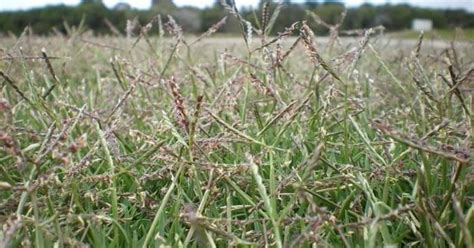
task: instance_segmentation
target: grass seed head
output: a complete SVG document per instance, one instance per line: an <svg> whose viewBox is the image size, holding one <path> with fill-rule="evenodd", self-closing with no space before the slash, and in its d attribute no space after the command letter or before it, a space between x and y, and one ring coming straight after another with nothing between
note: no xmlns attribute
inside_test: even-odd
<svg viewBox="0 0 474 248"><path fill-rule="evenodd" d="M184 99L180 91L180 89L174 77L171 77L168 81L168 83L170 87L174 102L176 117L177 115L177 120L180 126L187 132L189 131L189 120L186 111L186 107L184 101Z"/></svg>

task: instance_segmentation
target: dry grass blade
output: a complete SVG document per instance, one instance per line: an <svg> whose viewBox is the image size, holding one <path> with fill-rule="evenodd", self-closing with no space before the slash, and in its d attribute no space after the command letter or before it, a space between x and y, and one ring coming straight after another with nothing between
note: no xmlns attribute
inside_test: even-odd
<svg viewBox="0 0 474 248"><path fill-rule="evenodd" d="M104 18L104 21L109 28L112 32L113 33L118 36L122 37L123 35L117 28L108 18Z"/></svg>
<svg viewBox="0 0 474 248"><path fill-rule="evenodd" d="M225 231L221 228L215 224L210 222L206 217L201 216L198 210L190 204L186 204L180 216L188 225L194 229L194 235L196 242L205 247L210 247L210 242L212 242L207 231L214 233L224 238L234 245L240 244L241 245L251 245L252 243L241 239L231 233Z"/></svg>
<svg viewBox="0 0 474 248"><path fill-rule="evenodd" d="M323 20L320 16L315 13L311 11L307 10L306 13L309 14L310 18L311 16L313 20L319 25L326 27L328 29L332 28L331 27L331 25L330 25Z"/></svg>
<svg viewBox="0 0 474 248"><path fill-rule="evenodd" d="M468 108L465 103L464 98L460 90L459 89L460 85L465 81L463 80L459 80L454 71L454 69L452 65L448 65L450 66L448 67L452 82L451 87L451 88L448 93L448 94L454 92L454 93L459 100L464 110L468 116L470 116L470 112Z"/></svg>
<svg viewBox="0 0 474 248"><path fill-rule="evenodd" d="M239 58L233 55L226 53L225 53L221 56L225 59L229 59L236 63L249 66L250 67L254 69L263 71L265 69L259 65L255 64L253 64L250 62L244 59Z"/></svg>
<svg viewBox="0 0 474 248"><path fill-rule="evenodd" d="M327 47L329 47L329 50L332 50L333 46L337 41L340 45L339 36L339 31L347 15L347 9L344 9L344 10L341 14L339 19L337 23L333 25L331 25L324 21L318 15L311 11L307 10L306 13L309 14L318 25L321 25L328 29L330 33L329 37L329 41Z"/></svg>
<svg viewBox="0 0 474 248"><path fill-rule="evenodd" d="M165 25L166 30L176 39L177 43L183 42L186 46L187 45L186 41L183 39L183 35L184 36L182 27L179 25L171 15L168 15L168 21Z"/></svg>
<svg viewBox="0 0 474 248"><path fill-rule="evenodd" d="M152 29L153 25L153 21L154 23L156 21L158 17L157 16L152 19L144 26L140 28L140 33L138 38L136 39L131 48L133 49L138 43L142 38L144 38L149 46L153 48L153 47L147 36L148 36L148 32Z"/></svg>
<svg viewBox="0 0 474 248"><path fill-rule="evenodd" d="M419 36L417 44L414 51L414 56L418 58L419 58L422 44L423 43L424 33L423 31L422 31Z"/></svg>
<svg viewBox="0 0 474 248"><path fill-rule="evenodd" d="M325 143L323 139L316 147L312 153L310 159L307 161L305 161L305 165L308 165L303 168L299 168L299 169L303 169L303 172L301 176L301 181L306 181L310 176L311 175L318 164L320 158L325 146ZM324 139L325 132L326 131L323 131L321 137L322 135Z"/></svg>
<svg viewBox="0 0 474 248"><path fill-rule="evenodd" d="M279 16L284 4L284 2L283 0L279 0L276 7L271 16L269 21L268 22L266 29L268 33L272 31L273 27L276 22L276 21Z"/></svg>
<svg viewBox="0 0 474 248"><path fill-rule="evenodd" d="M286 59L297 46L301 40L302 39L299 35L297 38L291 46L283 55L281 59L281 63Z"/></svg>
<svg viewBox="0 0 474 248"><path fill-rule="evenodd" d="M118 100L116 104L111 111L108 117L106 122L109 122L118 109L122 106L133 92L136 86L134 81L130 86L129 88L122 97Z"/></svg>
<svg viewBox="0 0 474 248"><path fill-rule="evenodd" d="M20 90L15 82L8 76L2 71L0 71L0 76L4 78L4 79L18 94L23 99L30 104L32 104L31 100L25 96L25 94Z"/></svg>
<svg viewBox="0 0 474 248"><path fill-rule="evenodd" d="M226 16L221 19L221 20L210 27L206 32L201 35L195 40L189 44L190 46L200 41L204 38L209 36L218 31L221 27L225 25L227 18L227 16Z"/></svg>
<svg viewBox="0 0 474 248"><path fill-rule="evenodd" d="M47 68L49 72L52 76L54 81L54 84L42 95L43 99L45 99L60 82L53 68L45 49L42 49L42 55L47 66Z"/></svg>
<svg viewBox="0 0 474 248"><path fill-rule="evenodd" d="M98 151L99 147L101 141L99 140L92 145L86 154L82 157L80 161L69 167L66 173L68 180L70 180L74 179L76 175L80 173L82 171L88 168L91 164L90 160L91 160L94 154ZM110 135L110 133L105 133L106 136Z"/></svg>
<svg viewBox="0 0 474 248"><path fill-rule="evenodd" d="M119 69L120 67L121 66L117 63L114 63L114 60L112 59L110 60L110 64L112 68L112 69L117 80L122 88L123 89L125 90L126 89L126 85L123 78L123 74L121 74Z"/></svg>
<svg viewBox="0 0 474 248"><path fill-rule="evenodd" d="M250 48L248 38L246 34L245 27L245 26L247 22L240 14L236 4L234 0L230 0L231 6L228 5L226 0L220 0L221 5L235 17L238 21L240 29L240 32L241 34L247 49L248 50L250 51Z"/></svg>
<svg viewBox="0 0 474 248"><path fill-rule="evenodd" d="M289 112L297 102L298 101L293 101L286 107L268 122L258 134L257 132L257 137L259 137L272 125L278 120L282 118L285 114Z"/></svg>
<svg viewBox="0 0 474 248"><path fill-rule="evenodd" d="M342 228L362 228L368 225L377 223L383 221L397 218L403 215L409 214L409 212L416 210L415 208L415 204L407 204L407 205L399 207L399 208L392 210L388 213L382 216L379 216L372 219L368 219L357 222L346 224L339 226Z"/></svg>
<svg viewBox="0 0 474 248"><path fill-rule="evenodd" d="M369 43L368 46L371 50L377 59L384 69L390 76L400 89L404 91L405 89L401 82L393 73L388 66L383 60L380 56L380 55L374 47Z"/></svg>
<svg viewBox="0 0 474 248"><path fill-rule="evenodd" d="M419 59L416 54L417 53L414 53L410 61L409 66L410 69L412 74L412 78L418 88L423 94L426 98L426 104L432 109L434 109L433 102L435 105L439 105L439 101L436 97L435 92L431 86L426 74L425 70L421 64Z"/></svg>
<svg viewBox="0 0 474 248"><path fill-rule="evenodd" d="M444 144L437 146L431 145L421 139L413 138L407 135L396 130L389 125L376 120L372 122L372 127L397 141L406 145L423 151L441 156L450 159L458 161L462 164L467 165L471 161L472 157L472 152L467 149L463 149L454 147L450 145Z"/></svg>
<svg viewBox="0 0 474 248"><path fill-rule="evenodd" d="M430 83L427 77L425 70L420 61L420 52L423 40L423 33L421 33L418 40L417 44L415 48L411 54L411 58L408 64L412 74L412 78L418 88L423 94L427 98L426 102L427 106L433 109L432 102L439 106L439 101L435 95L435 91L430 87Z"/></svg>
<svg viewBox="0 0 474 248"><path fill-rule="evenodd" d="M378 159L383 165L387 165L387 163L385 159L376 151L374 147L371 143L368 137L367 133L363 132L360 126L350 114L348 117L350 121L354 127L356 131L362 139L365 144L374 157Z"/></svg>
<svg viewBox="0 0 474 248"><path fill-rule="evenodd" d="M467 83L474 82L474 68L471 68L469 69L465 72L464 72L459 81L463 83Z"/></svg>
<svg viewBox="0 0 474 248"><path fill-rule="evenodd" d="M276 95L274 91L271 87L267 85L254 74L250 72L250 76L252 84L255 86L258 92L271 97L275 98L275 94Z"/></svg>
<svg viewBox="0 0 474 248"><path fill-rule="evenodd" d="M45 149L41 149L38 155L34 160L34 164L39 165L41 165L46 156L54 150L54 148L58 146L61 140L65 138L70 132L79 122L82 118L83 112L85 110L86 106L84 105L81 109L79 113L77 113L77 114L73 120L69 120L68 122L64 123L62 129L54 140L48 144L46 142L44 148ZM44 140L47 141L49 140Z"/></svg>
<svg viewBox="0 0 474 248"><path fill-rule="evenodd" d="M425 140L429 138L430 137L434 136L436 134L441 130L445 128L449 125L449 121L447 120L443 120L440 124L435 126L433 129L428 132L422 137L421 136L421 140Z"/></svg>
<svg viewBox="0 0 474 248"><path fill-rule="evenodd" d="M297 26L299 22L294 22L289 28L285 28L285 31L280 33L278 33L277 37L274 38L270 41L264 44L262 42L262 46L258 47L251 52L255 52L260 50L271 45L285 37L291 36L297 29ZM292 50L291 48L290 51Z"/></svg>
<svg viewBox="0 0 474 248"><path fill-rule="evenodd" d="M300 30L300 34L304 42L305 47L308 55L315 66L321 65L324 69L325 70L341 83L345 84L344 82L330 66L324 60L319 53L313 41L314 34L312 30L307 26L306 22L303 22L303 26Z"/></svg>
<svg viewBox="0 0 474 248"><path fill-rule="evenodd" d="M357 50L356 51L353 59L349 69L349 77L347 78L352 78L353 73L362 55L364 50L369 42L370 37L375 31L371 28L372 29L365 30L363 39L360 42L360 44Z"/></svg>
<svg viewBox="0 0 474 248"><path fill-rule="evenodd" d="M453 207L455 213L457 217L459 226L460 226L462 234L465 237L460 237L460 241L464 239L465 245L465 247L471 248L474 247L474 244L471 232L469 229L468 223L466 223L466 217L463 213L460 202L459 201L454 194L452 195L451 196L451 200ZM459 242L458 245L462 245Z"/></svg>
<svg viewBox="0 0 474 248"><path fill-rule="evenodd" d="M267 148L272 149L283 151L285 150L269 146L266 144L253 138L242 132L233 127L227 123L219 117L210 111L208 109L208 112L214 120L215 120L220 124L222 125L227 129L238 136L239 136L251 142L252 143L260 145Z"/></svg>

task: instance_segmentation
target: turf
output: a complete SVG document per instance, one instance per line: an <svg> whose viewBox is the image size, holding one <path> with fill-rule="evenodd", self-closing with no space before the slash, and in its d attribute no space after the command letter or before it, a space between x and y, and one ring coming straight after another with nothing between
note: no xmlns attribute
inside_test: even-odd
<svg viewBox="0 0 474 248"><path fill-rule="evenodd" d="M437 29L430 31L425 32L425 39L440 39L449 41L453 40L462 41L470 41L474 40L474 29L470 28L466 29L452 28L454 29ZM389 35L396 38L407 39L415 39L419 36L419 32L411 30L389 33Z"/></svg>
<svg viewBox="0 0 474 248"><path fill-rule="evenodd" d="M149 36L145 30L136 37L95 37L81 29L71 30L66 36L37 37L26 31L20 38L2 38L0 107L1 111L0 152L0 247L226 247L230 246L249 247L375 247L472 247L474 226L472 148L473 44L466 42L405 42L369 30L357 37L340 39L336 36L324 41L315 39L310 29L301 22L276 38L243 31L244 38L210 38L211 31L201 38L183 36L179 27L171 20L166 26L171 35Z"/></svg>

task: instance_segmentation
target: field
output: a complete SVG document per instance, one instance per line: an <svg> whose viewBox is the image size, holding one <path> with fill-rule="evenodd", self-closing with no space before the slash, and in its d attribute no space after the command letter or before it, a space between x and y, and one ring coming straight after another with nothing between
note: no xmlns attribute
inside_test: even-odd
<svg viewBox="0 0 474 248"><path fill-rule="evenodd" d="M0 62L0 247L391 247L473 247L474 223L474 189L472 108L474 77L474 45L473 41L413 40L397 39L370 29L353 37L315 38L309 28L301 23L274 37L256 34L233 38L213 38L210 32L202 37L185 36L173 21L166 24L170 35L149 36L143 31L139 37L96 37L79 29L64 36L38 37L25 32L22 36L1 38Z"/></svg>
<svg viewBox="0 0 474 248"><path fill-rule="evenodd" d="M441 39L449 41L453 40L462 41L470 41L474 40L474 29L443 29L439 30L435 30L429 31L424 34L425 39ZM388 34L391 36L402 39L415 39L419 36L419 32L409 30L407 31L396 32Z"/></svg>

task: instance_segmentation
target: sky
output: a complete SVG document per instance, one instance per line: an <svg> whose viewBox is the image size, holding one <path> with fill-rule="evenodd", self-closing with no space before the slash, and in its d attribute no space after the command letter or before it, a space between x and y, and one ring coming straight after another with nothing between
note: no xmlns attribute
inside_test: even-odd
<svg viewBox="0 0 474 248"><path fill-rule="evenodd" d="M363 3L369 2L375 4L394 3L409 3L415 6L437 8L463 8L474 13L474 0L410 0L412 1L404 0L345 0L344 2L349 6L357 6ZM0 0L0 11L11 10L23 10L37 7L41 7L47 5L58 4L77 5L81 0ZM143 9L149 8L151 0L103 0L104 4L109 7L113 7L117 2L128 2L132 7ZM216 0L173 0L179 6L189 5L199 7L211 6ZM235 0L235 1L239 7L255 5L260 1L256 0ZM293 0L293 2L304 2L304 0Z"/></svg>

